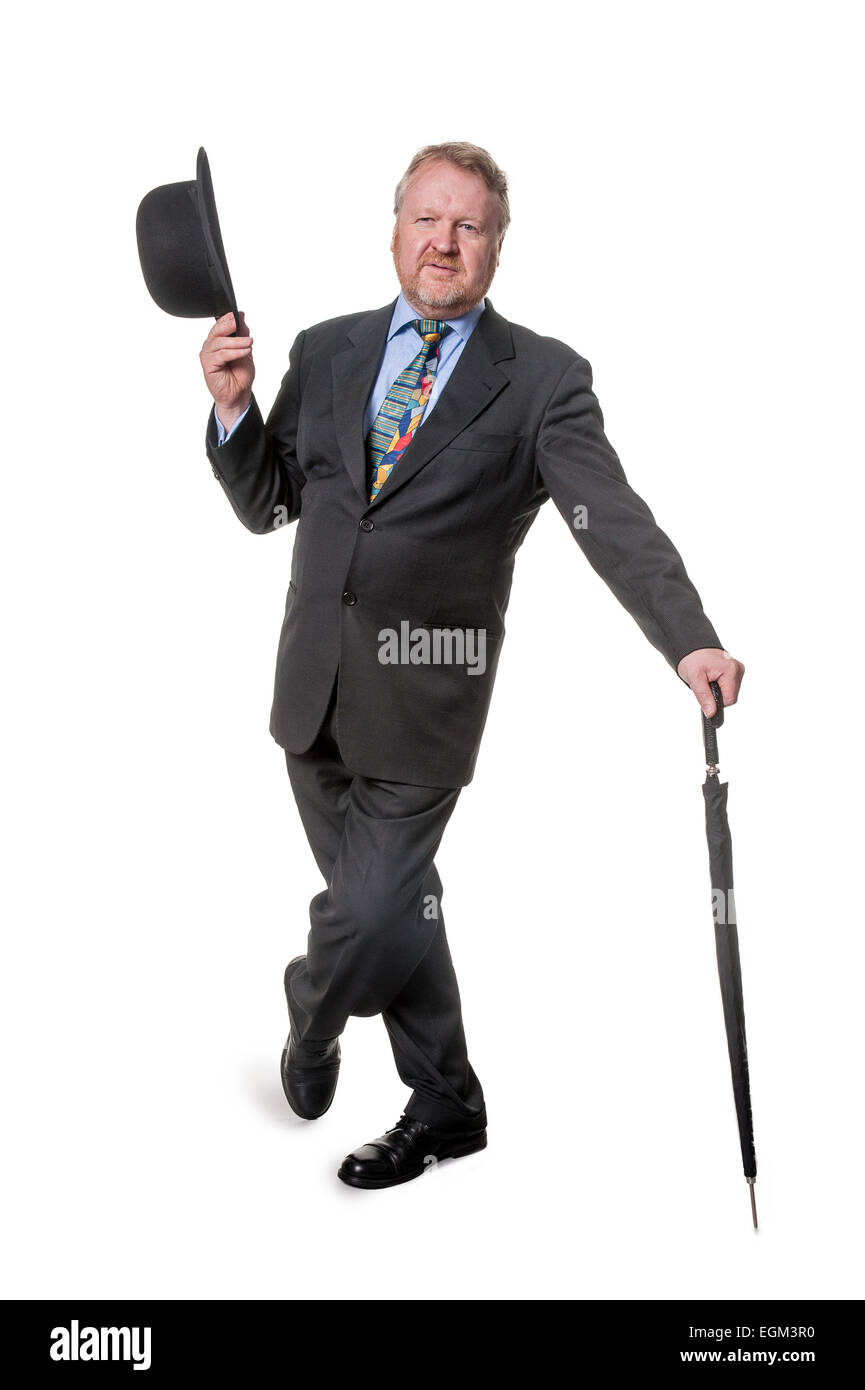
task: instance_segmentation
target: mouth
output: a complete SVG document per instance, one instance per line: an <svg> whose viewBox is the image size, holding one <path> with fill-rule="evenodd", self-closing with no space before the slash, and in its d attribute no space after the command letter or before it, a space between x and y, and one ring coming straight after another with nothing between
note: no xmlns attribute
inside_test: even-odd
<svg viewBox="0 0 865 1390"><path fill-rule="evenodd" d="M444 274L456 274L457 272L456 268L442 265L438 263L426 263L424 267Z"/></svg>

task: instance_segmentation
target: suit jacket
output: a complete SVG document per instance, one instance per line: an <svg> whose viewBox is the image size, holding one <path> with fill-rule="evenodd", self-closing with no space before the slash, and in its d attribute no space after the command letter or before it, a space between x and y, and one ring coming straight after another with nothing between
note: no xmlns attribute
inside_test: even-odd
<svg viewBox="0 0 865 1390"><path fill-rule="evenodd" d="M541 505L551 496L589 562L675 670L682 656L697 648L722 646L677 551L629 483L607 437L589 362L564 343L506 321L488 301L443 393L371 505L362 419L383 352L395 301L379 309L331 319L300 332L290 352L288 369L266 422L255 400L230 439L219 448L211 410L206 439L207 454L237 516L249 530L264 535L299 517L277 659L270 733L293 754L307 750L320 727L338 673L337 725L343 760L357 774L430 786L459 787L471 781L501 652L515 557ZM425 632L440 642L443 628L451 630L437 661L415 665L404 639L423 657ZM466 631L476 657L483 632L485 669L452 659ZM402 660L384 661L382 633L399 633Z"/></svg>

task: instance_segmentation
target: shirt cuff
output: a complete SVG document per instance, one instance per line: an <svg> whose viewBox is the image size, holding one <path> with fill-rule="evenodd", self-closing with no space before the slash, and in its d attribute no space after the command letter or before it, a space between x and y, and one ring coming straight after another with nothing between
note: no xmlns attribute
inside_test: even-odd
<svg viewBox="0 0 865 1390"><path fill-rule="evenodd" d="M227 432L218 416L215 404L214 406L214 418L217 434L217 445L220 446L226 442L231 436L245 417L250 407L249 405L238 418Z"/></svg>

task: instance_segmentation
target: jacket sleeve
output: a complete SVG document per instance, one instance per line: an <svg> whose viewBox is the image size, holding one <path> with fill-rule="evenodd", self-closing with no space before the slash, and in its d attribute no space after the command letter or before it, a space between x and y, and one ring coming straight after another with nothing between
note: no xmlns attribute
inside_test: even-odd
<svg viewBox="0 0 865 1390"><path fill-rule="evenodd" d="M300 405L300 372L304 335L303 331L294 342L289 355L289 366L265 423L254 394L249 409L223 443L219 446L214 411L210 410L206 435L206 449L214 475L221 484L236 515L249 530L257 534L265 534L297 518L300 512L304 476L297 459L297 434Z"/></svg>
<svg viewBox="0 0 865 1390"><path fill-rule="evenodd" d="M592 365L578 356L563 373L547 405L537 437L536 462L543 486L568 524L585 557L637 623L650 643L659 650L675 671L682 657L699 648L722 648L718 635L704 612L699 595L687 575L682 558L667 535L659 528L646 502L630 487L616 452L606 438L602 410L592 388Z"/></svg>
<svg viewBox="0 0 865 1390"><path fill-rule="evenodd" d="M250 405L245 409L227 432L224 428L214 405L214 417L216 428L218 445L222 446L238 427L250 409Z"/></svg>

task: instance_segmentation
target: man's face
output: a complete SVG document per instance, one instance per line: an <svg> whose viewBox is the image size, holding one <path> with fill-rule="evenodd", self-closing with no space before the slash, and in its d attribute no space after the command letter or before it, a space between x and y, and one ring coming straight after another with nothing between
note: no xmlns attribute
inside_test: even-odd
<svg viewBox="0 0 865 1390"><path fill-rule="evenodd" d="M479 176L443 160L421 166L410 182L392 235L391 250L404 297L425 318L457 318L482 301L493 279L498 261L502 238L498 236L498 199Z"/></svg>

